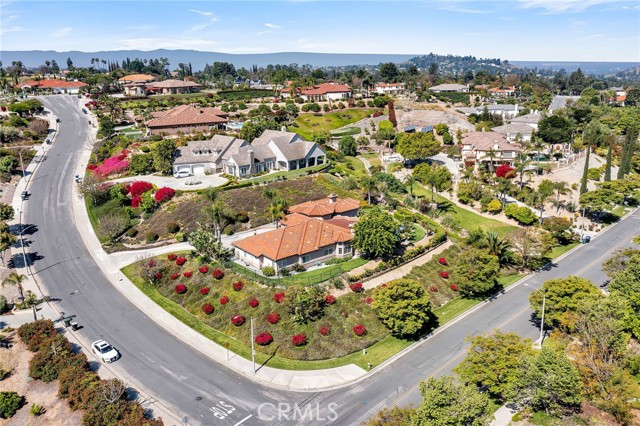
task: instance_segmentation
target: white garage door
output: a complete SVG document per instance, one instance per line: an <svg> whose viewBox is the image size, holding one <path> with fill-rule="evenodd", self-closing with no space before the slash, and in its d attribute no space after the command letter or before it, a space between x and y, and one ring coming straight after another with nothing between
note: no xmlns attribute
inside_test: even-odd
<svg viewBox="0 0 640 426"><path fill-rule="evenodd" d="M193 174L196 176L201 176L205 175L205 170L204 165L194 165L193 168Z"/></svg>

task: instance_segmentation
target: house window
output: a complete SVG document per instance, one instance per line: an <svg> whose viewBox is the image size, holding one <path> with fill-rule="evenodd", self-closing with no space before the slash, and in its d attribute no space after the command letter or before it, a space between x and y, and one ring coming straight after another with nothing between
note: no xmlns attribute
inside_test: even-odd
<svg viewBox="0 0 640 426"><path fill-rule="evenodd" d="M245 166L241 167L240 168L240 175L246 175L248 173L249 169L249 167Z"/></svg>
<svg viewBox="0 0 640 426"><path fill-rule="evenodd" d="M339 246L338 249L338 255L342 255L343 253L343 247Z"/></svg>
<svg viewBox="0 0 640 426"><path fill-rule="evenodd" d="M302 258L302 262L305 263L309 262L310 258L310 256L308 255L303 255Z"/></svg>
<svg viewBox="0 0 640 426"><path fill-rule="evenodd" d="M326 248L328 249L324 249L324 256L327 256L333 254L334 250L333 248Z"/></svg>
<svg viewBox="0 0 640 426"><path fill-rule="evenodd" d="M324 157L317 157L317 164L319 165L324 163Z"/></svg>

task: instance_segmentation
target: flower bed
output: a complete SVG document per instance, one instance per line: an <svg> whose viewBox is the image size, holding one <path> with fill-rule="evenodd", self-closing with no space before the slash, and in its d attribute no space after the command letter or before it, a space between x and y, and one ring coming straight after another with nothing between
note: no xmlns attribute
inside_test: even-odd
<svg viewBox="0 0 640 426"><path fill-rule="evenodd" d="M280 315L278 313L274 312L269 314L268 314L266 318L269 323L272 324L276 324L278 323L280 319Z"/></svg>
<svg viewBox="0 0 640 426"><path fill-rule="evenodd" d="M173 280L175 280L180 277L180 274L178 273L174 273L170 275L170 279Z"/></svg>
<svg viewBox="0 0 640 426"><path fill-rule="evenodd" d="M441 271L440 273L440 277L447 279L449 278L449 276L448 272L444 271Z"/></svg>
<svg viewBox="0 0 640 426"><path fill-rule="evenodd" d="M297 347L306 345L307 343L307 338L305 334L297 334L292 336L291 341L292 345Z"/></svg>
<svg viewBox="0 0 640 426"><path fill-rule="evenodd" d="M175 261L176 265L181 266L185 264L187 260L185 257L181 256L178 256Z"/></svg>
<svg viewBox="0 0 640 426"><path fill-rule="evenodd" d="M210 293L210 289L206 287L200 289L200 294L204 295L208 295Z"/></svg>
<svg viewBox="0 0 640 426"><path fill-rule="evenodd" d="M364 289L362 282L357 282L350 285L350 288L352 292L359 293L365 290Z"/></svg>
<svg viewBox="0 0 640 426"><path fill-rule="evenodd" d="M244 285L245 284L241 281L237 281L239 282L234 282L232 285L234 290L236 291L240 291L243 289Z"/></svg>
<svg viewBox="0 0 640 426"><path fill-rule="evenodd" d="M175 262L178 257L177 255L172 253L167 256L167 259L170 261Z"/></svg>
<svg viewBox="0 0 640 426"><path fill-rule="evenodd" d="M231 322L235 327L240 326L244 324L246 320L244 316L240 315L236 315L231 318Z"/></svg>
<svg viewBox="0 0 640 426"><path fill-rule="evenodd" d="M209 270L208 266L204 265L205 266L201 266L198 268L199 272L204 274L208 272Z"/></svg>
<svg viewBox="0 0 640 426"><path fill-rule="evenodd" d="M222 305L226 305L231 300L225 295L219 299L219 303Z"/></svg>
<svg viewBox="0 0 640 426"><path fill-rule="evenodd" d="M263 333L261 333L256 336L255 341L258 345L265 346L270 344L273 340L273 338L271 334L267 332Z"/></svg>
<svg viewBox="0 0 640 426"><path fill-rule="evenodd" d="M273 298L276 303L281 303L283 302L285 297L285 293L284 292L280 292L274 294Z"/></svg>
<svg viewBox="0 0 640 426"><path fill-rule="evenodd" d="M193 274L193 272L191 271L185 271L183 274L183 276L187 278L191 278Z"/></svg>
<svg viewBox="0 0 640 426"><path fill-rule="evenodd" d="M364 336L367 332L367 330L365 326L361 324L360 324L353 327L353 332L358 336Z"/></svg>
<svg viewBox="0 0 640 426"><path fill-rule="evenodd" d="M215 269L212 274L215 279L218 280L222 279L224 277L224 273L221 269L217 268L219 269Z"/></svg>
<svg viewBox="0 0 640 426"><path fill-rule="evenodd" d="M442 257L441 257L438 259L438 263L442 265L448 265L446 258Z"/></svg>
<svg viewBox="0 0 640 426"><path fill-rule="evenodd" d="M460 289L459 288L456 284L451 284L450 287L451 290L455 292L456 292Z"/></svg>
<svg viewBox="0 0 640 426"><path fill-rule="evenodd" d="M322 326L320 326L318 332L319 330L320 335L324 336L328 336L329 335L331 330L330 326L324 325Z"/></svg>
<svg viewBox="0 0 640 426"><path fill-rule="evenodd" d="M187 292L187 287L183 284L179 284L175 286L175 292L178 294L183 294Z"/></svg>
<svg viewBox="0 0 640 426"><path fill-rule="evenodd" d="M213 313L214 311L214 307L209 303L205 303L202 307L202 311L207 315L209 315Z"/></svg>
<svg viewBox="0 0 640 426"><path fill-rule="evenodd" d="M325 296L325 303L328 305L333 305L336 301L336 297L330 294Z"/></svg>
<svg viewBox="0 0 640 426"><path fill-rule="evenodd" d="M256 298L253 298L249 300L248 305L253 308L257 308L258 307L260 303Z"/></svg>

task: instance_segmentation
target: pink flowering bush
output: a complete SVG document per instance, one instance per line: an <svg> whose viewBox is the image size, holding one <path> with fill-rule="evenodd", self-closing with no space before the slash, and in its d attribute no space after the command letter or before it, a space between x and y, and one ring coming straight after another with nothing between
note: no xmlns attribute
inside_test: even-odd
<svg viewBox="0 0 640 426"><path fill-rule="evenodd" d="M239 282L234 282L232 285L234 290L237 291L241 291L244 286L243 282L241 281L237 281Z"/></svg>
<svg viewBox="0 0 640 426"><path fill-rule="evenodd" d="M441 257L438 259L438 263L442 265L448 265L448 263L446 259L447 258Z"/></svg>
<svg viewBox="0 0 640 426"><path fill-rule="evenodd" d="M330 333L330 326L326 325L324 325L319 328L319 333L323 336L328 336Z"/></svg>
<svg viewBox="0 0 640 426"><path fill-rule="evenodd" d="M450 277L449 276L448 272L444 271L441 271L440 274L441 277L446 279Z"/></svg>
<svg viewBox="0 0 640 426"><path fill-rule="evenodd" d="M162 274L161 272L156 272L154 275L154 279L159 280L161 279L163 275Z"/></svg>
<svg viewBox="0 0 640 426"><path fill-rule="evenodd" d="M325 296L325 302L327 305L331 305L335 303L336 301L336 297L330 294Z"/></svg>
<svg viewBox="0 0 640 426"><path fill-rule="evenodd" d="M167 187L163 187L163 188L158 189L154 196L155 201L159 203L165 202L171 200L174 196L176 191L171 188Z"/></svg>
<svg viewBox="0 0 640 426"><path fill-rule="evenodd" d="M125 160L127 153L126 151L122 151L121 153L115 156L105 159L101 164L96 166L93 170L94 174L98 175L102 177L106 177L113 174L119 173L125 170L129 167L129 162Z"/></svg>
<svg viewBox="0 0 640 426"><path fill-rule="evenodd" d="M363 300L365 304L370 305L372 303L373 299L370 297L368 297Z"/></svg>
<svg viewBox="0 0 640 426"><path fill-rule="evenodd" d="M203 295L208 295L210 293L210 289L206 287L200 289L200 293Z"/></svg>
<svg viewBox="0 0 640 426"><path fill-rule="evenodd" d="M172 262L176 261L176 260L178 256L175 254L172 253L167 256L167 259Z"/></svg>
<svg viewBox="0 0 640 426"><path fill-rule="evenodd" d="M284 301L285 297L285 293L283 292L279 292L274 294L273 298L276 303L281 303Z"/></svg>
<svg viewBox="0 0 640 426"><path fill-rule="evenodd" d="M231 318L231 321L234 326L240 326L244 324L246 320L244 316L240 315L236 315Z"/></svg>
<svg viewBox="0 0 640 426"><path fill-rule="evenodd" d="M451 290L454 291L458 291L459 289L459 287L455 284L451 284L450 287Z"/></svg>
<svg viewBox="0 0 640 426"><path fill-rule="evenodd" d="M215 279L219 280L223 278L224 276L224 272L220 269L215 269L212 274Z"/></svg>
<svg viewBox="0 0 640 426"><path fill-rule="evenodd" d="M214 308L210 303L206 303L202 306L202 310L205 314L209 315L213 313L214 312Z"/></svg>
<svg viewBox="0 0 640 426"><path fill-rule="evenodd" d="M360 324L353 327L353 332L358 336L362 336L366 334L367 332L367 330L365 326Z"/></svg>
<svg viewBox="0 0 640 426"><path fill-rule="evenodd" d="M257 335L255 339L255 342L260 345L263 346L270 344L273 340L273 338L270 333L266 332Z"/></svg>
<svg viewBox="0 0 640 426"><path fill-rule="evenodd" d="M181 266L185 264L187 260L185 257L181 256L180 256L175 259L176 265Z"/></svg>
<svg viewBox="0 0 640 426"><path fill-rule="evenodd" d="M433 292L438 292L438 287L435 285L431 285L429 288L430 291Z"/></svg>
<svg viewBox="0 0 640 426"><path fill-rule="evenodd" d="M255 308L259 306L260 302L255 298L251 298L248 303L252 308Z"/></svg>
<svg viewBox="0 0 640 426"><path fill-rule="evenodd" d="M222 305L226 305L230 300L226 295L224 295L219 299L219 303Z"/></svg>
<svg viewBox="0 0 640 426"><path fill-rule="evenodd" d="M184 277L188 278L192 277L193 273L192 271L186 271L183 273Z"/></svg>
<svg viewBox="0 0 640 426"><path fill-rule="evenodd" d="M293 346L302 346L306 344L307 343L307 339L305 334L297 334L292 336L291 341Z"/></svg>
<svg viewBox="0 0 640 426"><path fill-rule="evenodd" d="M171 280L175 280L181 275L178 273L173 273L174 274L171 274L170 278Z"/></svg>
<svg viewBox="0 0 640 426"><path fill-rule="evenodd" d="M199 272L204 274L208 272L209 270L208 266L205 265L198 268Z"/></svg>
<svg viewBox="0 0 640 426"><path fill-rule="evenodd" d="M183 284L179 284L175 286L175 290L177 294L183 294L187 292L187 287Z"/></svg>
<svg viewBox="0 0 640 426"><path fill-rule="evenodd" d="M137 209L140 205L142 201L142 197L138 197L133 197L131 200L131 205L132 207Z"/></svg>
<svg viewBox="0 0 640 426"><path fill-rule="evenodd" d="M129 192L132 197L139 197L143 195L145 193L153 189L153 185L150 183L143 181L137 181L132 183L129 189Z"/></svg>
<svg viewBox="0 0 640 426"><path fill-rule="evenodd" d="M275 324L279 322L280 318L279 314L275 312L271 313L266 316L267 321L271 324Z"/></svg>

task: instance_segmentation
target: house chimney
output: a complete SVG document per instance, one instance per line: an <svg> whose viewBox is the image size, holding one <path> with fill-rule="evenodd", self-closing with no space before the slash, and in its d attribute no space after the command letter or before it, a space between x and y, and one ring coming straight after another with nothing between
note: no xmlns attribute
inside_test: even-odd
<svg viewBox="0 0 640 426"><path fill-rule="evenodd" d="M249 160L249 174L253 174L254 172L254 150L251 148L249 148L247 152L248 152Z"/></svg>
<svg viewBox="0 0 640 426"><path fill-rule="evenodd" d="M493 148L494 150L498 150L499 149L499 145L498 143L494 143Z"/></svg>
<svg viewBox="0 0 640 426"><path fill-rule="evenodd" d="M335 204L337 201L338 196L335 194L331 194L328 196L329 202L329 204Z"/></svg>

